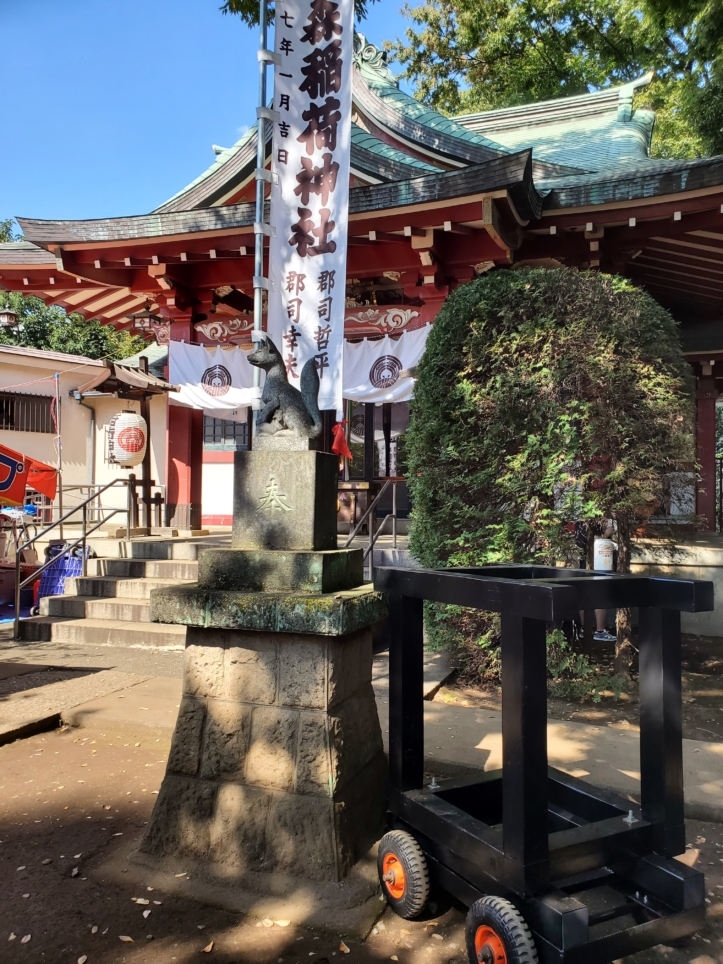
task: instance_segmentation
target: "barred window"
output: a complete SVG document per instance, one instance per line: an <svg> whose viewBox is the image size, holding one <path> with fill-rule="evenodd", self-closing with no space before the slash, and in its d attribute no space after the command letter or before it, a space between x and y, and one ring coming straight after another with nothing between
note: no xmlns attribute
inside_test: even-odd
<svg viewBox="0 0 723 964"><path fill-rule="evenodd" d="M249 448L249 439L248 422L239 422L220 419L204 415L204 450L245 450Z"/></svg>
<svg viewBox="0 0 723 964"><path fill-rule="evenodd" d="M36 432L51 434L55 432L51 410L53 398L48 396L3 392L0 391L0 429L15 431Z"/></svg>

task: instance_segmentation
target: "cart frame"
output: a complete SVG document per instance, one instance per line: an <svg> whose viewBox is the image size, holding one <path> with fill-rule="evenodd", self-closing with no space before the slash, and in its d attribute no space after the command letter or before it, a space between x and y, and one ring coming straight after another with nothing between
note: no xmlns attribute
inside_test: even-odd
<svg viewBox="0 0 723 964"><path fill-rule="evenodd" d="M495 565L476 568L438 570L378 568L374 587L388 593L390 629L389 751L389 824L412 833L424 851L433 880L467 905L486 894L504 896L516 904L530 926L542 964L599 964L694 932L704 924L704 874L672 858L685 850L683 782L680 613L713 610L713 585L709 582L611 574L530 565ZM641 806L617 794L603 791L547 765L546 634L548 624L575 618L580 609L639 608L640 750ZM497 612L501 615L503 769L424 787L423 674L423 600Z"/></svg>

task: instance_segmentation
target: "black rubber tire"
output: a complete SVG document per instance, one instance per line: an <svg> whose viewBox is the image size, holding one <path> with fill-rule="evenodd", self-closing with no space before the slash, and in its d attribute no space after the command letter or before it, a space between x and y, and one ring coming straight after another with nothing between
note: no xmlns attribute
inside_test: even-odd
<svg viewBox="0 0 723 964"><path fill-rule="evenodd" d="M430 887L429 874L424 853L414 837L405 831L393 830L384 835L380 842L378 850L377 864L380 881L384 895L389 905L398 916L408 920L417 917L423 910L429 897ZM402 897L396 897L392 895L384 878L384 858L389 854L393 854L403 867L406 885Z"/></svg>
<svg viewBox="0 0 723 964"><path fill-rule="evenodd" d="M506 899L490 896L486 896L476 901L469 909L466 920L465 935L468 956L470 964L490 964L478 960L475 948L475 936L479 927L485 925L491 928L500 939L504 947L506 956L506 964L538 964L538 956L530 930L521 914L513 904Z"/></svg>

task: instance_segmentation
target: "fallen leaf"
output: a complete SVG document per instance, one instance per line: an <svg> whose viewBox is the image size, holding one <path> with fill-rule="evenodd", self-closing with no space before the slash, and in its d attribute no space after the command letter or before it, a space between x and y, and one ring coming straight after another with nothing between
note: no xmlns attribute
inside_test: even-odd
<svg viewBox="0 0 723 964"><path fill-rule="evenodd" d="M17 936L14 932L11 932L10 937L9 935L8 940L9 942L15 940Z"/></svg>
<svg viewBox="0 0 723 964"><path fill-rule="evenodd" d="M136 747L140 747L141 745L141 743L135 743L134 746Z"/></svg>
<svg viewBox="0 0 723 964"><path fill-rule="evenodd" d="M107 928L102 932L102 936L104 936L108 933L109 929L110 928Z"/></svg>
<svg viewBox="0 0 723 964"><path fill-rule="evenodd" d="M288 920L278 920L274 922L277 926L281 927L285 927L289 926L291 922Z"/></svg>
<svg viewBox="0 0 723 964"><path fill-rule="evenodd" d="M398 956L394 955L392 955L390 959L394 961L398 961L399 960Z"/></svg>
<svg viewBox="0 0 723 964"><path fill-rule="evenodd" d="M273 921L267 918L266 918L262 920L262 922L263 926L269 928L273 926Z"/></svg>
<svg viewBox="0 0 723 964"><path fill-rule="evenodd" d="M133 939L129 936L128 936L123 935L119 937L120 941L125 942L133 942Z"/></svg>
<svg viewBox="0 0 723 964"><path fill-rule="evenodd" d="M207 946L203 948L203 952L206 953L210 953L213 949L214 945L214 941L211 941Z"/></svg>
<svg viewBox="0 0 723 964"><path fill-rule="evenodd" d="M30 896L30 894L29 893L25 893L21 896L23 896L23 898L29 898Z"/></svg>
<svg viewBox="0 0 723 964"><path fill-rule="evenodd" d="M151 910L149 909L147 909L143 911L143 916L146 920L151 913Z"/></svg>
<svg viewBox="0 0 723 964"><path fill-rule="evenodd" d="M150 886L147 886L147 891L150 892L154 891L154 888Z"/></svg>
<svg viewBox="0 0 723 964"><path fill-rule="evenodd" d="M407 929L401 929L401 933L407 935L411 933L412 932Z"/></svg>
<svg viewBox="0 0 723 964"><path fill-rule="evenodd" d="M148 899L144 898L136 898L135 900L137 904L147 906L150 902Z"/></svg>
<svg viewBox="0 0 723 964"><path fill-rule="evenodd" d="M87 960L88 960L87 955L82 955L82 956L78 958L77 964L86 964Z"/></svg>
<svg viewBox="0 0 723 964"><path fill-rule="evenodd" d="M71 871L71 877L76 877L79 873L79 869L80 868L76 867Z"/></svg>
<svg viewBox="0 0 723 964"><path fill-rule="evenodd" d="M155 900L153 901L154 905L159 905L159 907L162 903L162 901Z"/></svg>
<svg viewBox="0 0 723 964"><path fill-rule="evenodd" d="M207 925L197 925L197 929L201 930L205 929L205 926Z"/></svg>
<svg viewBox="0 0 723 964"><path fill-rule="evenodd" d="M153 936L152 934L148 934L147 936L146 934L146 940L151 941L149 940L153 940Z"/></svg>
<svg viewBox="0 0 723 964"><path fill-rule="evenodd" d="M187 872L183 872L181 873L175 874L175 878L179 878L187 876Z"/></svg>
<svg viewBox="0 0 723 964"><path fill-rule="evenodd" d="M26 865L22 865L17 868L17 870L18 872L26 869Z"/></svg>
<svg viewBox="0 0 723 964"><path fill-rule="evenodd" d="M442 935L435 933L431 934L432 939L438 939L436 940L442 941L443 939Z"/></svg>
<svg viewBox="0 0 723 964"><path fill-rule="evenodd" d="M693 867L697 861L700 855L700 851L697 849L690 849L681 854L676 856L674 859L690 867Z"/></svg>
<svg viewBox="0 0 723 964"><path fill-rule="evenodd" d="M21 943L24 944L28 943L31 939L31 934L27 934L21 939Z"/></svg>
<svg viewBox="0 0 723 964"><path fill-rule="evenodd" d="M45 865L49 864L53 861L49 858L42 860L42 864Z"/></svg>
<svg viewBox="0 0 723 964"><path fill-rule="evenodd" d="M350 953L350 948L342 941L339 946L339 950L343 953L346 954Z"/></svg>
<svg viewBox="0 0 723 964"><path fill-rule="evenodd" d="M97 925L93 925L92 929L91 927L91 932L92 934L96 934L98 931L98 927Z"/></svg>
<svg viewBox="0 0 723 964"><path fill-rule="evenodd" d="M701 836L697 836L695 840L696 844L705 844L706 842L706 838Z"/></svg>

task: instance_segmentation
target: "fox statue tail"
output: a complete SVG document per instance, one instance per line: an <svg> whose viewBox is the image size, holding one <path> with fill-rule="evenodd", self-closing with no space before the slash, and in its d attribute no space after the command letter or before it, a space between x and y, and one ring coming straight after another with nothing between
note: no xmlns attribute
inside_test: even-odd
<svg viewBox="0 0 723 964"><path fill-rule="evenodd" d="M313 424L309 434L309 438L316 438L322 431L322 419L318 404L318 396L320 383L315 361L312 357L303 366L300 377L300 391L307 410L312 420Z"/></svg>

